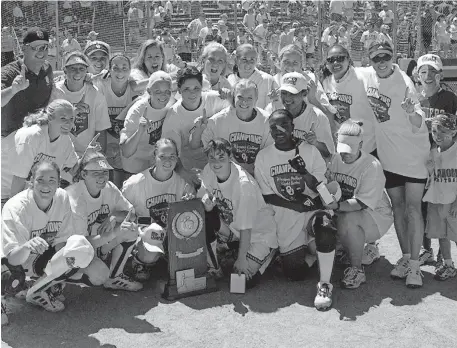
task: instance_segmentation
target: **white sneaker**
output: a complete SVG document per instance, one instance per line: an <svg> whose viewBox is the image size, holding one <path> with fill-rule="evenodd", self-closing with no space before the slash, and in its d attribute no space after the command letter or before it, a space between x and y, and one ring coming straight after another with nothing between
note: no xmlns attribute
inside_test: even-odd
<svg viewBox="0 0 457 348"><path fill-rule="evenodd" d="M374 262L380 259L380 255L378 246L375 244L366 244L364 248L363 254L362 257L362 264L365 265L370 265Z"/></svg>
<svg viewBox="0 0 457 348"><path fill-rule="evenodd" d="M404 279L407 277L409 266L409 259L404 259L403 257L397 261L396 265L390 274L392 278L397 279Z"/></svg>
<svg viewBox="0 0 457 348"><path fill-rule="evenodd" d="M43 291L39 293L35 293L30 295L26 297L26 302L42 307L47 311L52 312L58 312L63 311L65 307L63 303L55 298L47 289L47 291Z"/></svg>
<svg viewBox="0 0 457 348"><path fill-rule="evenodd" d="M434 262L434 255L433 250L431 247L429 250L425 249L422 249L419 256L420 265L423 266L421 265L432 263Z"/></svg>
<svg viewBox="0 0 457 348"><path fill-rule="evenodd" d="M330 308L332 304L332 295L333 285L329 283L323 283L319 282L317 285L317 293L314 301L314 305L316 309L321 310L326 310Z"/></svg>
<svg viewBox="0 0 457 348"><path fill-rule="evenodd" d="M356 267L348 267L344 272L344 277L341 282L341 286L344 288L350 289L354 289L358 288L361 284L366 282L366 278L365 274L363 270Z"/></svg>
<svg viewBox="0 0 457 348"><path fill-rule="evenodd" d="M409 288L417 288L422 287L423 284L422 279L423 276L419 266L415 270L414 267L409 266L406 279L406 286Z"/></svg>
<svg viewBox="0 0 457 348"><path fill-rule="evenodd" d="M443 264L438 268L437 267L436 272L434 278L437 280L444 281L448 279L453 278L457 276L457 270L454 266L454 264L450 265Z"/></svg>
<svg viewBox="0 0 457 348"><path fill-rule="evenodd" d="M141 283L134 280L122 273L120 274L114 278L110 278L105 282L104 287L108 289L119 290L134 291L138 291L142 289L143 289L143 285Z"/></svg>

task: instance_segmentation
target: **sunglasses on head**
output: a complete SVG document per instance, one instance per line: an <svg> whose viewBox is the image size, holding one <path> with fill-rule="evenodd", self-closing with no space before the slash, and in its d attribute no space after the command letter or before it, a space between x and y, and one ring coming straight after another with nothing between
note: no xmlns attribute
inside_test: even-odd
<svg viewBox="0 0 457 348"><path fill-rule="evenodd" d="M326 59L327 62L331 64L335 63L336 62L341 63L345 61L347 57L345 56L332 56L334 57L330 57Z"/></svg>
<svg viewBox="0 0 457 348"><path fill-rule="evenodd" d="M374 63L385 62L390 61L392 58L392 56L387 54L379 54L381 55L377 55L371 59Z"/></svg>
<svg viewBox="0 0 457 348"><path fill-rule="evenodd" d="M46 44L35 46L35 47L29 44L27 44L25 45L29 47L34 51L43 52L48 50L48 45Z"/></svg>

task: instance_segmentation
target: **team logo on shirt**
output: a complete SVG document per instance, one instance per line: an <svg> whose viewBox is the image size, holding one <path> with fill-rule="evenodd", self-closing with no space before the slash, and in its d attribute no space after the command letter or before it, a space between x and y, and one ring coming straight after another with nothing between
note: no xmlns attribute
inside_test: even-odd
<svg viewBox="0 0 457 348"><path fill-rule="evenodd" d="M288 200L303 204L303 205L309 209L306 211L316 210L317 199L316 201L303 193L306 188L306 184L304 180L304 176L300 174L288 164L279 164L281 165L276 165L270 168L270 175L273 179L279 193Z"/></svg>
<svg viewBox="0 0 457 348"><path fill-rule="evenodd" d="M60 231L62 223L61 221L49 221L44 228L37 230L32 230L31 233L31 238L40 237L44 239L50 246L54 241L56 234Z"/></svg>
<svg viewBox="0 0 457 348"><path fill-rule="evenodd" d="M149 144L154 146L156 142L161 138L162 128L164 120L165 119L161 119L161 120L153 122L149 122L147 129L147 133L149 134Z"/></svg>
<svg viewBox="0 0 457 348"><path fill-rule="evenodd" d="M452 183L457 182L457 168L447 168L445 169L440 169L434 170L434 180L435 182L446 183Z"/></svg>
<svg viewBox="0 0 457 348"><path fill-rule="evenodd" d="M228 225L230 225L233 221L233 206L232 201L224 197L221 191L216 189L214 189L212 193L216 200L216 204L219 210L219 215L222 220Z"/></svg>
<svg viewBox="0 0 457 348"><path fill-rule="evenodd" d="M102 204L100 208L93 212L89 214L88 219L88 234L91 235L95 235L97 231L96 232L95 225L98 229L98 225L102 223L109 216L110 212L110 210L109 205L105 204Z"/></svg>
<svg viewBox="0 0 457 348"><path fill-rule="evenodd" d="M340 173L330 173L330 181L337 181L339 184L341 189L342 195L341 201L347 200L352 198L354 197L354 193L357 186L357 179L349 175L344 174Z"/></svg>
<svg viewBox="0 0 457 348"><path fill-rule="evenodd" d="M375 116L378 122L381 123L388 121L391 118L388 112L391 105L391 99L385 95L379 94L379 89L372 87L367 88L367 94L370 105L372 108Z"/></svg>
<svg viewBox="0 0 457 348"><path fill-rule="evenodd" d="M335 118L336 121L341 124L350 118L350 108L352 104L352 95L340 94L336 92L328 93L327 94L330 104L336 108L338 112Z"/></svg>
<svg viewBox="0 0 457 348"><path fill-rule="evenodd" d="M169 203L176 201L176 194L163 194L157 196L151 197L146 200L146 207L150 213L150 217L154 219L154 221L158 224L163 228L167 226L168 219L168 215Z"/></svg>
<svg viewBox="0 0 457 348"><path fill-rule="evenodd" d="M110 128L106 131L112 136L117 139L121 138L120 137L120 132L123 128L124 122L123 120L117 120L116 117L123 111L124 107L108 107L108 111L110 119L111 124L111 128Z"/></svg>
<svg viewBox="0 0 457 348"><path fill-rule="evenodd" d="M242 163L253 164L257 155L260 150L260 146L262 141L262 136L254 134L248 134L240 132L234 132L229 135L229 141L231 142L233 149L233 154L235 159L238 163Z"/></svg>
<svg viewBox="0 0 457 348"><path fill-rule="evenodd" d="M84 131L88 129L88 122L90 111L90 107L88 104L84 103L85 98L85 94L84 94L80 102L73 104L76 109L76 115L73 128L71 132L76 137Z"/></svg>

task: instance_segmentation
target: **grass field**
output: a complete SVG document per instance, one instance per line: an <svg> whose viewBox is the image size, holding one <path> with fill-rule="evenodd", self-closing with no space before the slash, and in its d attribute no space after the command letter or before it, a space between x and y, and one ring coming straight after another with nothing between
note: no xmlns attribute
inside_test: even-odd
<svg viewBox="0 0 457 348"><path fill-rule="evenodd" d="M366 268L367 283L355 290L340 289L338 282L342 275L342 269L335 269L333 276L334 292L332 309L326 312L318 312L313 305L317 277L301 282L289 282L273 269L269 270L259 286L244 295L229 294L227 279L220 282L219 292L184 299L171 303L160 299L165 280L163 274L148 282L142 292L132 293L107 291L100 288L83 288L67 286L65 292L67 298L65 311L61 313L50 313L17 300L9 300L10 324L2 329L2 347L23 348L35 348L74 347L82 348L101 347L138 348L213 347L223 348L246 347L390 347L427 347L456 348L457 342L457 278L444 282L433 280L434 266L423 266L424 286L418 290L407 289L403 281L393 281L388 274L401 253L393 229L380 241L381 260ZM457 250L453 244L453 258L457 263ZM433 247L437 251L437 244L434 240Z"/></svg>

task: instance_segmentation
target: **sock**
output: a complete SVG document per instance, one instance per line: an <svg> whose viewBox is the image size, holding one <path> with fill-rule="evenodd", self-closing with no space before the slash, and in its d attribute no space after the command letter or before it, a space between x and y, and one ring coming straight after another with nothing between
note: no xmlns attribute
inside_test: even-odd
<svg viewBox="0 0 457 348"><path fill-rule="evenodd" d="M453 264L453 263L452 259L445 259L444 262L445 265L448 266L452 266Z"/></svg>
<svg viewBox="0 0 457 348"><path fill-rule="evenodd" d="M411 258L411 254L407 253L409 254L403 254L402 258L405 260L409 260Z"/></svg>
<svg viewBox="0 0 457 348"><path fill-rule="evenodd" d="M335 251L334 251L327 253L317 252L319 264L320 278L320 282L330 283L330 280L333 268L334 261Z"/></svg>

